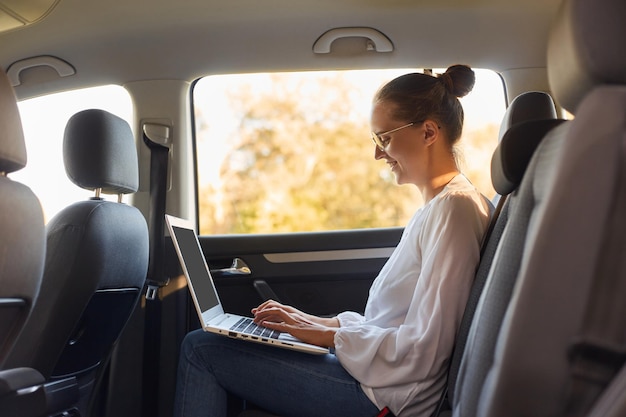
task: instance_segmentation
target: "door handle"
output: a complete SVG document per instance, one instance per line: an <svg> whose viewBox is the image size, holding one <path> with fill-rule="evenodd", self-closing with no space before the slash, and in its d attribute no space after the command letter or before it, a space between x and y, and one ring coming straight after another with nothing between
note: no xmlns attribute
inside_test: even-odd
<svg viewBox="0 0 626 417"><path fill-rule="evenodd" d="M228 268L214 270L210 270L212 274L225 276L232 275L250 275L252 272L248 265L240 258L234 258L232 263L230 267Z"/></svg>

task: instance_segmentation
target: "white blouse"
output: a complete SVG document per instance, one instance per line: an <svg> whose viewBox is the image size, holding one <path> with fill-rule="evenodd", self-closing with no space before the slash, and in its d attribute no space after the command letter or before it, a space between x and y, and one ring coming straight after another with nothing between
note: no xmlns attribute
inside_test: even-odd
<svg viewBox="0 0 626 417"><path fill-rule="evenodd" d="M372 284L364 315L353 312L345 312L338 315L340 326L334 338L336 356L347 371L360 382L365 393L380 408L387 406L398 416L429 416L433 413L446 381L447 367L479 259L480 243L489 221L491 205L463 175L457 175L438 195L416 212L406 227L398 245Z"/></svg>

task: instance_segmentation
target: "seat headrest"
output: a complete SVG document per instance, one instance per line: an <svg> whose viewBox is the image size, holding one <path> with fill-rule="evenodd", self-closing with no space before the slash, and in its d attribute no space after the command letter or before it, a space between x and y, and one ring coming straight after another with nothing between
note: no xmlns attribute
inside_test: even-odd
<svg viewBox="0 0 626 417"><path fill-rule="evenodd" d="M518 123L534 120L553 119L557 119L557 113L555 103L550 95L544 92L536 91L530 91L521 94L514 99L507 108L500 127L499 136L500 141L509 128Z"/></svg>
<svg viewBox="0 0 626 417"><path fill-rule="evenodd" d="M596 86L607 84L622 85L626 83L626 56L623 45L626 34L626 2L622 0L565 0L562 4L552 28L548 45L547 63L549 83L557 101L566 109L574 114L583 97Z"/></svg>
<svg viewBox="0 0 626 417"><path fill-rule="evenodd" d="M136 192L138 188L138 163L136 146L133 134L130 127L126 121L104 110L91 109L77 113L70 118L65 129L63 147L64 162L67 174L71 181L83 188L91 190L101 188L104 194L124 194Z"/></svg>
<svg viewBox="0 0 626 417"><path fill-rule="evenodd" d="M494 153L491 163L491 175L494 188L499 195L506 195L514 191L520 184L526 169L535 150L547 133L565 120L559 119L547 119L545 120L535 120L519 123L511 127L503 136Z"/></svg>
<svg viewBox="0 0 626 417"><path fill-rule="evenodd" d="M0 172L10 173L21 169L26 165L27 157L23 131L21 120L14 91L5 73L0 69Z"/></svg>

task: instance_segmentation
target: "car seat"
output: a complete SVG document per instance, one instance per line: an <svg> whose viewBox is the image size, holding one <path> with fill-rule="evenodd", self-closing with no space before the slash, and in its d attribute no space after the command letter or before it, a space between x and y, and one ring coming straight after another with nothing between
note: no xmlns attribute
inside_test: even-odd
<svg viewBox="0 0 626 417"><path fill-rule="evenodd" d="M95 191L95 197L68 206L51 219L47 226L47 251L41 293L46 295L38 299L17 344L20 348L12 351L6 362L13 367L27 366L38 370L47 380L52 381L73 376L77 378L80 388L80 402L77 408L83 416L89 415L89 401L93 398L94 386L102 374L114 344L140 298L148 268L148 231L145 219L137 208L121 203L122 196L138 190L138 164L135 140L129 125L121 118L102 110L87 110L76 114L68 121L64 135L63 152L67 175L77 186ZM101 193L118 195L118 201L107 201L100 197Z"/></svg>
<svg viewBox="0 0 626 417"><path fill-rule="evenodd" d="M0 365L1 367L29 313L38 293L43 270L45 250L45 239L43 213L39 201L29 187L9 178L8 174L20 170L26 165L27 155L19 112L14 93L4 72L0 72L0 230L3 237L0 241L0 303Z"/></svg>
<svg viewBox="0 0 626 417"><path fill-rule="evenodd" d="M0 411L19 416L18 410L25 410L27 404L31 404L29 412L43 412L45 408L45 396L43 390L43 377L33 369L10 369L5 366L5 361L26 321L39 291L43 270L45 251L45 238L43 214L39 201L29 187L8 177L10 173L20 170L26 165L27 157L21 121L14 92L5 73L0 70L0 237L0 318Z"/></svg>
<svg viewBox="0 0 626 417"><path fill-rule="evenodd" d="M626 315L620 313L624 295L620 285L607 285L604 277L614 278L614 283L626 283L626 269L623 262L624 243L614 236L626 236L623 215L626 126L626 55L615 53L614 45L626 37L626 4L621 0L567 0L562 5L551 35L548 51L549 80L555 99L575 116L574 120L557 126L548 133L535 153L519 188L516 201L511 203L508 223L505 229L474 317L461 365L453 407L453 416L574 416L587 414L623 361L610 362L622 347L605 335L598 337L596 324L606 321L622 331L625 327ZM598 304L608 308L600 321L594 313Z"/></svg>
<svg viewBox="0 0 626 417"><path fill-rule="evenodd" d="M509 204L518 197L516 191L522 179L533 154L547 132L562 122L562 119L558 119L554 102L550 95L544 92L532 91L518 95L510 104L506 111L501 125L499 143L492 157L491 166L492 183L497 193L498 204L481 248L481 258L457 336L453 354L451 359L446 392L447 400L440 404L440 411L447 410L454 400L455 386L465 346L474 314L492 264L499 241L509 218Z"/></svg>

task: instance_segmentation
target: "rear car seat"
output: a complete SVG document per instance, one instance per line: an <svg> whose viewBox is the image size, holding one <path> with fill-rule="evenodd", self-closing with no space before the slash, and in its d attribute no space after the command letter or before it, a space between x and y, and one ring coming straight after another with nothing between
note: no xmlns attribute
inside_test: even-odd
<svg viewBox="0 0 626 417"><path fill-rule="evenodd" d="M461 363L462 356L466 343L472 320L505 226L509 218L509 210L510 200L516 200L516 191L522 179L533 153L547 132L562 122L557 116L555 104L548 93L534 91L521 94L512 101L504 115L500 131L500 140L492 158L491 167L492 183L499 197L498 206L491 223L481 251L481 259L457 336L455 348L450 365L447 388L447 402L441 404L442 410L447 409L454 402L455 386Z"/></svg>
<svg viewBox="0 0 626 417"><path fill-rule="evenodd" d="M577 117L551 130L536 151L510 210L510 219L505 229L473 320L457 383L453 409L453 416L549 416L586 415L606 385L602 377L588 385L590 370L603 369L609 375L616 372L623 362L623 353L610 352L614 339L593 337L593 324L609 320L617 330L626 328L626 315L609 311L623 305L624 294L601 280L602 275L615 278L615 282L626 283L626 268L622 260L625 247L615 236L626 236L622 210L626 160L626 54L615 53L614 46L626 38L626 3L621 0L570 0L563 3L553 30L548 50L548 69L551 87L558 102ZM597 289L604 291L603 307L607 307L602 321L587 313ZM502 290L503 285L511 288L511 296ZM615 266L608 274L604 270L608 264ZM608 364L605 359L615 357L620 359ZM582 372L582 379L572 378Z"/></svg>

